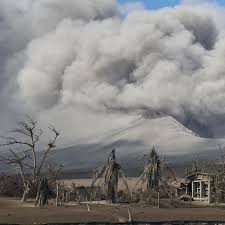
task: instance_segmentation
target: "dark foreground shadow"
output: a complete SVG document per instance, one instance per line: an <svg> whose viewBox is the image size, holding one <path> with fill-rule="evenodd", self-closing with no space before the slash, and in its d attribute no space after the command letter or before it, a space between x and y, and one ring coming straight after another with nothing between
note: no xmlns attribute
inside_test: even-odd
<svg viewBox="0 0 225 225"><path fill-rule="evenodd" d="M163 222L148 222L136 221L132 221L134 222L120 223L115 223L99 222L81 223L55 223L41 224L35 223L34 225L225 225L225 220L224 222L220 221L222 222L208 221L210 222L204 221L181 221ZM33 224L0 224L1 225L31 225Z"/></svg>

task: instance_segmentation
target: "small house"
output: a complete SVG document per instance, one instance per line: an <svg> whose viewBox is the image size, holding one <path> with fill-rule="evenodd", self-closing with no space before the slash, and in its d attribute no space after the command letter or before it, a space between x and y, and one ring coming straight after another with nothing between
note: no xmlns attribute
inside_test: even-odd
<svg viewBox="0 0 225 225"><path fill-rule="evenodd" d="M195 201L199 201L204 202L208 204L211 204L213 200L212 190L213 188L213 175L208 173L200 172L196 172L191 174L186 177L190 182L189 190L193 200Z"/></svg>

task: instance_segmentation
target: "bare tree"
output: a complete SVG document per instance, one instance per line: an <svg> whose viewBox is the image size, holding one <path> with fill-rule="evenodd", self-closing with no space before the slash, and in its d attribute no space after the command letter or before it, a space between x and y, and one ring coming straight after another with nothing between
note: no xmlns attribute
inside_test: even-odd
<svg viewBox="0 0 225 225"><path fill-rule="evenodd" d="M56 183L57 179L59 179L61 172L63 168L63 165L61 164L58 165L57 163L53 162L47 162L47 169L46 167L47 172L47 176L51 181L52 182Z"/></svg>
<svg viewBox="0 0 225 225"><path fill-rule="evenodd" d="M0 160L5 162L18 168L21 178L23 182L24 189L24 193L22 198L22 202L26 200L26 196L30 189L31 185L36 185L41 176L42 170L50 152L56 147L56 141L60 134L54 127L49 127L49 129L53 135L53 137L48 143L44 151L39 151L39 157L37 157L37 153L40 147L39 142L40 144L40 139L43 133L41 129L38 128L38 123L34 120L28 116L26 116L25 120L17 122L17 127L10 132L12 135L8 137L0 137L6 141L2 144L0 146L12 146L15 150L9 149L9 154L1 156Z"/></svg>
<svg viewBox="0 0 225 225"><path fill-rule="evenodd" d="M221 147L221 145L219 145L219 157L220 159L218 163L215 163L210 166L207 166L207 167L209 171L213 176L214 184L214 188L213 190L215 198L215 205L217 206L220 202L224 202L225 198L225 146Z"/></svg>
<svg viewBox="0 0 225 225"><path fill-rule="evenodd" d="M46 177L43 177L38 186L38 189L36 197L35 206L40 205L38 206L43 206L48 204L49 193L49 189L48 180Z"/></svg>

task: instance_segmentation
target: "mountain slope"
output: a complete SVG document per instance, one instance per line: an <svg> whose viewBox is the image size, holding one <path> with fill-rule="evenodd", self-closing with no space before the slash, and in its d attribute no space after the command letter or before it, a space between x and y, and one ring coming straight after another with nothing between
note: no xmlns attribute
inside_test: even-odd
<svg viewBox="0 0 225 225"><path fill-rule="evenodd" d="M171 117L163 117L150 120L150 119L137 118L129 127L114 131L110 134L105 135L104 141L93 144L85 144L71 147L59 150L56 151L52 157L59 162L65 165L65 169L79 169L92 168L99 165L104 162L111 149L116 147L117 151L117 155L121 163L127 167L134 167L140 165L144 160L143 156L148 152L150 148L154 145L159 153L164 156L177 163L182 163L185 161L190 161L198 156L212 159L218 156L218 144L224 145L225 141L224 139L215 139L201 138Z"/></svg>

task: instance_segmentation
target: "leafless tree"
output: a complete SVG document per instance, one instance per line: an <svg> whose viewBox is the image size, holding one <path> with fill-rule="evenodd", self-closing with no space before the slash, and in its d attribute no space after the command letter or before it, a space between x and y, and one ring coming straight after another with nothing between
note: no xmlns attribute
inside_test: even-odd
<svg viewBox="0 0 225 225"><path fill-rule="evenodd" d="M55 183L59 178L61 173L61 172L63 168L63 165L61 164L57 165L59 164L52 162L47 162L47 169L46 167L47 173L47 177L52 180L50 181Z"/></svg>
<svg viewBox="0 0 225 225"><path fill-rule="evenodd" d="M49 186L47 177L43 177L38 186L38 189L36 197L35 206L40 205L38 206L43 206L48 204L49 190Z"/></svg>
<svg viewBox="0 0 225 225"><path fill-rule="evenodd" d="M214 178L214 185L215 205L219 204L222 200L224 203L225 197L225 147L221 147L221 145L219 145L219 156L220 160L219 163L213 164L213 168L210 169L210 173L213 174Z"/></svg>
<svg viewBox="0 0 225 225"><path fill-rule="evenodd" d="M24 189L24 193L21 201L25 201L31 186L36 184L40 178L44 166L50 153L56 146L56 142L60 134L53 126L49 127L49 129L53 135L53 137L47 144L44 151L40 151L38 158L37 155L38 150L44 150L40 149L40 139L43 133L41 129L38 128L38 123L34 120L28 116L26 116L25 121L17 121L17 127L10 132L11 135L8 137L0 137L5 141L0 146L12 146L13 149L9 149L9 154L5 154L0 157L0 160L5 162L18 168L21 178L23 182Z"/></svg>

